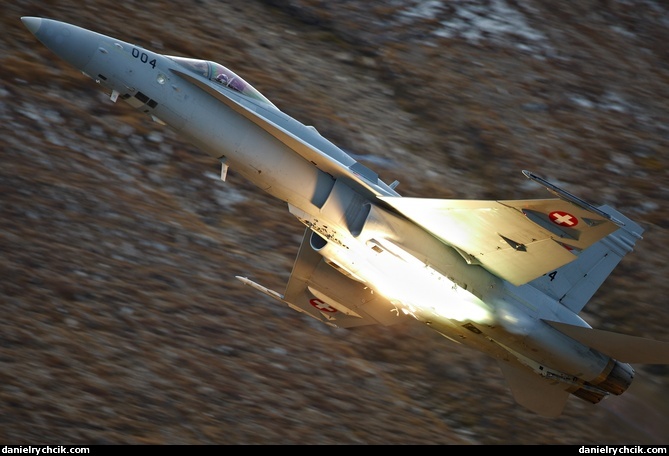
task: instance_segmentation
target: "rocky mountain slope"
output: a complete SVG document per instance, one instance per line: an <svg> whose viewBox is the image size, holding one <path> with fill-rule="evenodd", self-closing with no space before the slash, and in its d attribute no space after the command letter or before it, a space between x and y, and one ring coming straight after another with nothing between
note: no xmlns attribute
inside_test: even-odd
<svg viewBox="0 0 669 456"><path fill-rule="evenodd" d="M341 331L330 329L260 296L233 279L238 273L283 291L303 230L284 206L247 183L231 169L226 184L218 180L218 163L122 103L113 104L93 82L57 59L24 28L19 17L29 14L62 20L162 52L219 61L239 73L287 113L310 125L377 171L386 182L398 179L402 195L453 198L542 198L551 196L519 173L528 168L589 201L614 206L644 226L644 238L614 272L584 311L594 327L669 341L668 274L669 121L669 9L663 2L647 0L570 1L558 2L495 0L336 2L307 0L229 2L205 0L180 5L160 0L126 1L19 0L0 6L4 32L0 37L0 252L0 442L18 444L113 443L292 444L668 444L669 431L669 370L663 366L636 366L638 375L628 392L595 406L573 398L559 419L540 418L515 404L494 361L445 339L418 324Z"/></svg>

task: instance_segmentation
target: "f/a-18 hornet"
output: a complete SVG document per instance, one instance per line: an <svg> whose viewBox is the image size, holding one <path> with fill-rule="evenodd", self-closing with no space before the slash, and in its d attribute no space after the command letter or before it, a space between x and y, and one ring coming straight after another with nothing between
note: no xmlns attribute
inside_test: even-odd
<svg viewBox="0 0 669 456"><path fill-rule="evenodd" d="M219 63L194 58L163 55L124 41L55 20L23 16L22 22L46 47L101 85L114 101L121 100L167 126L222 164L221 178L225 180L228 167L282 202L306 229L288 282L283 294L267 288L246 277L236 276L241 282L298 311L332 326L346 328L369 324L392 325L413 317L452 341L477 349L497 360L516 402L543 416L560 416L570 395L595 404L610 395L620 395L629 388L635 372L630 363L669 364L669 343L591 328L579 313L626 254L632 252L644 229L609 205L595 206L526 170L523 175L549 190L552 198L520 200L461 200L403 197L396 191L397 182L387 185L376 174L320 134L316 129L291 118L237 74Z"/></svg>

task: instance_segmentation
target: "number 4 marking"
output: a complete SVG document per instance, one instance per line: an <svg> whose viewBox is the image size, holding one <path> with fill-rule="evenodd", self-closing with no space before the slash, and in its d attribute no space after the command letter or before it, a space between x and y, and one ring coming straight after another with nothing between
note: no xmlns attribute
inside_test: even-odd
<svg viewBox="0 0 669 456"><path fill-rule="evenodd" d="M557 271L554 271L548 274L549 278L550 276L550 281L553 281L555 278L557 274Z"/></svg>

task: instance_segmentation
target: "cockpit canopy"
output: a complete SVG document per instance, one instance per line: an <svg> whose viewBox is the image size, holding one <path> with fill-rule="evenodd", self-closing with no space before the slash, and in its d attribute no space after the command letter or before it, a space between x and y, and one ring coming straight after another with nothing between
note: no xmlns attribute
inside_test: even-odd
<svg viewBox="0 0 669 456"><path fill-rule="evenodd" d="M169 58L183 66L189 70L212 81L234 90L250 97L268 104L274 106L271 102L256 89L236 74L224 66L215 62L189 58L169 56Z"/></svg>

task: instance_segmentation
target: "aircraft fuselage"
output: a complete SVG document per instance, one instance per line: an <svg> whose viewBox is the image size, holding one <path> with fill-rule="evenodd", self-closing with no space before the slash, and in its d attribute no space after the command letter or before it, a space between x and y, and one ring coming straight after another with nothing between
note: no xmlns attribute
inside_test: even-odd
<svg viewBox="0 0 669 456"><path fill-rule="evenodd" d="M179 57L169 57L120 40L56 21L25 22L30 30L53 51L107 89L114 100L120 99L169 126L182 137L271 195L288 204L291 213L313 232L312 247L352 279L382 295L398 310L419 320L450 339L486 353L502 362L529 369L542 376L573 384L575 391L584 388L594 394L593 403L607 395L607 388L599 389L587 384L600 385L614 368L615 360L565 335L543 320L558 321L578 326L588 326L579 316L556 300L528 285L515 286L468 260L466 256L417 225L381 200L379 196L399 196L397 192L313 129L300 123L261 98L247 95L215 80L211 75L199 74L184 66ZM617 369L629 373L630 382L632 369L624 366Z"/></svg>

